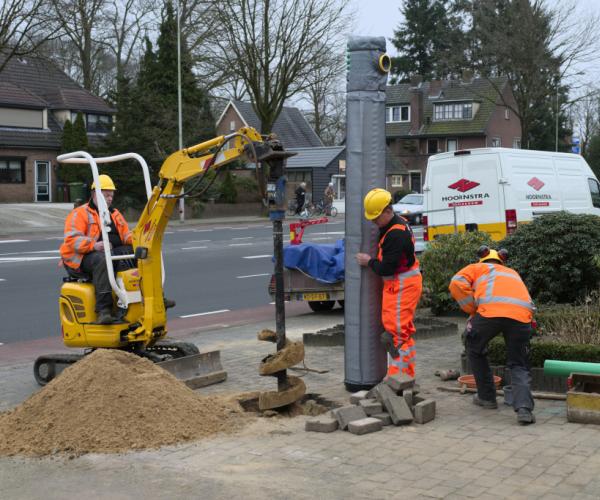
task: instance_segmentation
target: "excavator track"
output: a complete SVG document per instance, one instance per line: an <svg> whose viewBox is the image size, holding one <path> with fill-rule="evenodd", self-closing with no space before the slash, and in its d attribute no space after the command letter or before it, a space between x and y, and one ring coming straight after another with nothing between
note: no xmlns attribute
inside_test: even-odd
<svg viewBox="0 0 600 500"><path fill-rule="evenodd" d="M44 386L59 374L67 367L75 363L83 358L84 354L52 354L40 356L35 361L33 370L35 379L39 385Z"/></svg>

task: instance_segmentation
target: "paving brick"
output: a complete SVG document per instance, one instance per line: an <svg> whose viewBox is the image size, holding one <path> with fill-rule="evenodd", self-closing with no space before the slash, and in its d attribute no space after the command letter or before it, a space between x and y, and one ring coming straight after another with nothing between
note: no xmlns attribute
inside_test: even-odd
<svg viewBox="0 0 600 500"><path fill-rule="evenodd" d="M384 383L388 385L395 393L399 394L405 389L411 389L415 384L414 378L411 377L406 374L402 373L397 375L388 376L384 379Z"/></svg>
<svg viewBox="0 0 600 500"><path fill-rule="evenodd" d="M321 417L307 420L305 426L305 431L329 433L337 430L339 425L338 420L332 417L322 416Z"/></svg>
<svg viewBox="0 0 600 500"><path fill-rule="evenodd" d="M392 423L391 417L388 413L384 412L372 415L372 417L381 420L384 426L391 425Z"/></svg>
<svg viewBox="0 0 600 500"><path fill-rule="evenodd" d="M434 400L426 400L419 403L414 407L414 421L420 424L425 424L435 419L436 404Z"/></svg>
<svg viewBox="0 0 600 500"><path fill-rule="evenodd" d="M367 395L369 391L365 390L363 390L355 393L351 394L350 399L350 403L356 405L358 405L361 400L367 399Z"/></svg>
<svg viewBox="0 0 600 500"><path fill-rule="evenodd" d="M371 397L375 399L379 402L383 404L386 397L396 396L396 394L388 385L384 383L380 383L369 391Z"/></svg>
<svg viewBox="0 0 600 500"><path fill-rule="evenodd" d="M383 425L382 421L376 418L370 417L352 421L348 425L348 429L352 434L361 435L379 431L382 429Z"/></svg>
<svg viewBox="0 0 600 500"><path fill-rule="evenodd" d="M338 421L340 429L345 430L347 429L349 423L355 420L359 420L368 417L362 407L354 405L350 405L335 409L331 411L332 416Z"/></svg>
<svg viewBox="0 0 600 500"><path fill-rule="evenodd" d="M413 389L405 389L402 394L406 402L409 407L414 412L413 408L415 404L414 401L414 394L412 390Z"/></svg>
<svg viewBox="0 0 600 500"><path fill-rule="evenodd" d="M375 414L383 412L382 404L375 400L370 400L364 399L359 402L359 406L361 406L365 412L367 416L371 416Z"/></svg>
<svg viewBox="0 0 600 500"><path fill-rule="evenodd" d="M413 415L411 410L402 396L390 395L386 395L384 398L383 404L386 410L390 415L394 425L410 424L413 420Z"/></svg>

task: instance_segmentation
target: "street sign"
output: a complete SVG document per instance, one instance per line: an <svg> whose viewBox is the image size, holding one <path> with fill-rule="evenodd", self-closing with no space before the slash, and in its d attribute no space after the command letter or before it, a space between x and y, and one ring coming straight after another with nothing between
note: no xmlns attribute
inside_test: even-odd
<svg viewBox="0 0 600 500"><path fill-rule="evenodd" d="M580 147L577 145L575 145L571 147L571 149L572 153L579 154L580 154Z"/></svg>

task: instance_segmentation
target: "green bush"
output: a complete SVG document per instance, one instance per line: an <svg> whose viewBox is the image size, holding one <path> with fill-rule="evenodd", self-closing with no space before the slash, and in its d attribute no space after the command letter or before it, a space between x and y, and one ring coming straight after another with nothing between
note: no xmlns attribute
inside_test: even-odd
<svg viewBox="0 0 600 500"><path fill-rule="evenodd" d="M440 314L444 312L459 310L458 306L449 293L448 287L452 277L465 266L476 261L476 250L483 244L491 245L492 241L488 234L480 232L463 232L458 234L442 235L431 242L421 258L421 267L423 271L424 287L424 305L429 306L434 314Z"/></svg>
<svg viewBox="0 0 600 500"><path fill-rule="evenodd" d="M255 177L249 177L238 175L234 179L238 195L238 202L260 202L261 198L258 191L258 185Z"/></svg>
<svg viewBox="0 0 600 500"><path fill-rule="evenodd" d="M562 304L549 306L542 306L536 313L535 317L538 324L538 333L547 340L566 343L596 345L600 345L600 295L595 293L585 299L583 303L579 305Z"/></svg>
<svg viewBox="0 0 600 500"><path fill-rule="evenodd" d="M234 179L230 171L228 169L225 174L224 178L220 186L221 197L221 201L225 203L236 203L237 199L237 191L236 187L234 183Z"/></svg>
<svg viewBox="0 0 600 500"><path fill-rule="evenodd" d="M534 339L531 343L530 358L531 367L543 367L544 361L548 359L552 360L590 362L596 363L600 362L600 346L580 344L568 344L542 341ZM498 336L491 341L488 346L488 358L491 365L506 365L506 350L504 340L502 336Z"/></svg>
<svg viewBox="0 0 600 500"><path fill-rule="evenodd" d="M573 303L583 298L591 291L597 288L600 281L600 269L597 264L600 253L600 218L592 215L573 214L562 212L537 218L532 223L520 225L517 231L501 242L498 246L505 247L509 252L509 265L519 272L526 284L534 301L542 303Z"/></svg>

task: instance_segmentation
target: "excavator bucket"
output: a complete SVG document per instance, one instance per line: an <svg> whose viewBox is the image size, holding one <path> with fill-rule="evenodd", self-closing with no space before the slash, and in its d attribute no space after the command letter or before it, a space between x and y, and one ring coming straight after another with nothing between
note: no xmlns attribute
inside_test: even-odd
<svg viewBox="0 0 600 500"><path fill-rule="evenodd" d="M202 387L225 381L227 377L227 372L222 368L220 357L220 351L210 351L181 357L157 363L157 365L166 370L179 379L192 389L196 389Z"/></svg>

